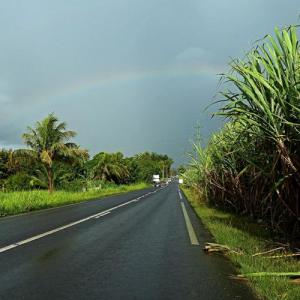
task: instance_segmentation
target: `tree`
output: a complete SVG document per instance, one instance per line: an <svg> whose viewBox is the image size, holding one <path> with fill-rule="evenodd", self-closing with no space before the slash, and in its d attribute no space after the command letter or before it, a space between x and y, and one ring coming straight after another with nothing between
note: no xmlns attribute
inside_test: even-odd
<svg viewBox="0 0 300 300"><path fill-rule="evenodd" d="M27 146L28 146L32 149L28 150L22 151L31 157L35 157L43 166L46 174L48 190L51 193L54 189L54 177L55 179L54 168L55 164L60 161L71 162L75 160L85 160L88 158L88 154L87 150L82 149L76 144L68 141L75 136L77 132L66 130L66 122L59 122L58 118L53 114L49 114L45 119L37 122L34 128L28 127L28 132L23 134L23 138Z"/></svg>
<svg viewBox="0 0 300 300"><path fill-rule="evenodd" d="M97 179L101 179L103 181L109 181L114 182L118 184L121 183L125 183L129 177L129 173L126 162L122 153L121 152L111 153L100 152L93 158L92 169L93 177Z"/></svg>
<svg viewBox="0 0 300 300"><path fill-rule="evenodd" d="M180 175L184 174L186 171L186 167L183 165L181 165L177 167L177 174Z"/></svg>
<svg viewBox="0 0 300 300"><path fill-rule="evenodd" d="M156 154L158 153L152 152L153 153L148 152L144 152L136 155L134 157L139 170L139 174L138 176L139 180L150 182L152 181L152 176L155 174L159 174L162 178L167 177L169 176L170 172L171 165L173 164L173 160L166 155Z"/></svg>

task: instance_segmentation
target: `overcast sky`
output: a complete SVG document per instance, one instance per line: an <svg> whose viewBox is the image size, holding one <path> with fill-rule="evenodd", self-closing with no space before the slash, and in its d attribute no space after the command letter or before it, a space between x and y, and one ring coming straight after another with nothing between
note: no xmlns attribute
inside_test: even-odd
<svg viewBox="0 0 300 300"><path fill-rule="evenodd" d="M220 120L210 118L210 112L203 109L212 102L218 88L218 73L224 71L231 57L243 57L244 53L251 48L256 40L273 31L276 25L280 27L299 22L300 6L299 0L112 0L23 0L0 0L0 147L18 147L22 144L21 135L28 126L45 117L48 113L53 112L71 128L79 132L76 141L94 154L100 151L123 151L127 156L146 150L169 154L180 163L189 147L189 142L194 133L194 128L199 122L205 137L218 128Z"/></svg>

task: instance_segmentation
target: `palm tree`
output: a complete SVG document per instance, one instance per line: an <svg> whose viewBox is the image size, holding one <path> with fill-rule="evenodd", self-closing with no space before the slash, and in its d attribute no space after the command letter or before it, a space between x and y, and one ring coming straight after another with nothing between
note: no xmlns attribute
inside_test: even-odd
<svg viewBox="0 0 300 300"><path fill-rule="evenodd" d="M172 163L173 165L173 161L172 159L168 157L164 157L164 159L159 161L158 163L159 165L160 171L161 169L162 178L168 178L170 174L170 170Z"/></svg>
<svg viewBox="0 0 300 300"><path fill-rule="evenodd" d="M129 172L124 159L123 154L119 152L115 153L109 153L99 152L94 158L96 163L93 169L94 177L100 179L105 182L106 181L113 181L117 183L124 182L129 178Z"/></svg>
<svg viewBox="0 0 300 300"><path fill-rule="evenodd" d="M26 151L26 152L41 162L46 172L47 178L48 191L51 192L54 190L54 180L55 176L54 171L54 163L62 160L69 161L78 159L83 160L88 158L88 150L80 149L78 145L68 141L76 135L75 131L66 130L66 122L59 122L58 118L53 114L49 114L45 119L37 122L34 128L28 127L28 132L23 134L23 138L27 146L28 146L32 149Z"/></svg>

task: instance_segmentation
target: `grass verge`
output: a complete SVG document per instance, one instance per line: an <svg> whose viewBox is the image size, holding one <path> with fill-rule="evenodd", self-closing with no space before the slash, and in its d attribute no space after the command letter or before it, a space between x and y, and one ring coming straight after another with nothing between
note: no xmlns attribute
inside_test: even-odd
<svg viewBox="0 0 300 300"><path fill-rule="evenodd" d="M273 259L260 256L252 257L253 254L262 252L276 247L271 234L267 231L265 226L254 223L248 219L212 208L201 202L195 193L188 189L183 188L184 192L197 214L201 219L204 225L211 233L214 237L216 242L221 244L225 244L233 249L238 249L242 251L243 255L238 255L233 253L228 255L236 267L239 274L244 274L256 272L299 272L300 268L300 261L293 258L279 258ZM276 300L298 300L300 296L300 285L293 284L288 279L280 277L257 277L253 278L248 278L250 286L257 294L261 299Z"/></svg>
<svg viewBox="0 0 300 300"><path fill-rule="evenodd" d="M140 184L128 185L123 185L115 187L110 187L104 188L100 190L93 190L85 192L76 192L56 191L51 194L48 193L48 191L33 191L11 192L6 193L0 192L0 216L13 215L42 209L60 206L68 204L76 203L97 198L102 198L106 196L124 193L149 187L150 186L144 183L138 183Z"/></svg>

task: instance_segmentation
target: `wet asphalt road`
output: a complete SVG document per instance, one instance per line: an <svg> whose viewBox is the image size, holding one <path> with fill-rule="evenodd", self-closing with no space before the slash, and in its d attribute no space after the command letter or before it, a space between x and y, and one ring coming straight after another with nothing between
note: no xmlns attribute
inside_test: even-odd
<svg viewBox="0 0 300 300"><path fill-rule="evenodd" d="M89 219L73 226L0 253L0 299L122 299L126 300L139 299L179 299L254 299L246 285L229 279L227 275L235 272L232 266L224 257L207 255L202 252L203 244L211 239L184 198L180 199L177 184L173 183L167 187L139 199L143 195L156 190L149 189L65 207L0 219L0 249L4 247L59 227L116 207L105 215ZM182 209L181 201L184 203L200 245L191 245ZM121 205L135 199L126 205Z"/></svg>

